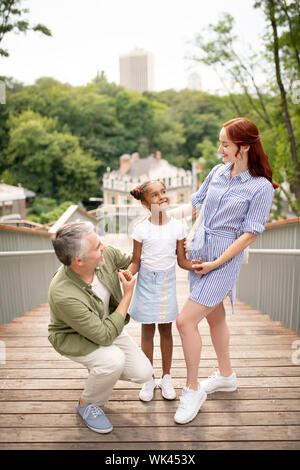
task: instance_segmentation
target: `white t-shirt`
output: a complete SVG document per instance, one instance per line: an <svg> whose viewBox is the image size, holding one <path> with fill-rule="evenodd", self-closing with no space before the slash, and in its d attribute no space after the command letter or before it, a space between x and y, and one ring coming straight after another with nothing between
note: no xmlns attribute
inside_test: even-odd
<svg viewBox="0 0 300 470"><path fill-rule="evenodd" d="M162 225L156 225L150 222L147 218L136 226L133 231L132 238L137 241L142 243L141 265L152 271L165 271L171 269L176 264L177 256L176 252L177 240L182 240L186 235L186 229L183 221L173 218L166 224Z"/></svg>
<svg viewBox="0 0 300 470"><path fill-rule="evenodd" d="M109 312L109 305L110 297L111 293L110 292L107 288L99 279L95 273L94 276L93 280L91 284L91 287L94 293L102 300L104 307L104 315L102 319L104 321L107 316L108 316Z"/></svg>

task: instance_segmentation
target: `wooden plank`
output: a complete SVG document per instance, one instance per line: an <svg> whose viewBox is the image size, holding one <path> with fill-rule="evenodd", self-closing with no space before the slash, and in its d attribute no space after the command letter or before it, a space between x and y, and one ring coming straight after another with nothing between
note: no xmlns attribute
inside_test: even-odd
<svg viewBox="0 0 300 470"><path fill-rule="evenodd" d="M70 378L68 379L5 379L0 381L0 390L7 389L82 389L85 387L86 379L74 379ZM295 377L240 377L238 381L240 387L256 387L300 387L300 376ZM123 388L139 390L141 386L135 383L119 380L115 386L115 388L119 389ZM185 378L175 378L173 384L175 388L182 388L185 386L186 382Z"/></svg>
<svg viewBox="0 0 300 470"><path fill-rule="evenodd" d="M296 412L300 411L300 403L299 399L268 399L262 400L258 399L254 400L221 400L208 398L201 408L201 413L234 412L238 413L245 412ZM53 401L39 401L7 402L1 405L1 412L7 414L28 414L47 413L49 414L74 413L77 400L73 401L60 401L56 402L54 407ZM145 413L148 415L156 413L175 413L178 406L178 400L168 401L160 399L145 403L141 402L138 398L138 394L136 394L136 400L127 402L125 410L123 401L109 401L103 409L106 414L141 413Z"/></svg>
<svg viewBox="0 0 300 470"><path fill-rule="evenodd" d="M292 365L292 355L293 351L291 348L270 350L258 349L249 350L231 349L230 355L232 359L243 359L248 360L252 358L290 358L291 363ZM35 361L41 359L41 351L37 348L6 348L6 360L10 361L23 360ZM42 354L44 360L58 360L61 356L52 348L46 349ZM203 348L201 356L204 359L212 359L217 358L214 349ZM173 358L178 359L182 358L182 348L177 348L175 347L173 351ZM154 360L160 360L161 354L159 350L155 349L154 352Z"/></svg>
<svg viewBox="0 0 300 470"><path fill-rule="evenodd" d="M257 337L246 337L237 335L231 337L230 342L231 346L271 345L281 345L286 344L290 346L294 343L292 342L300 338L296 335L284 336L261 335ZM6 347L24 348L25 347L49 347L49 342L47 337L43 336L27 336L22 337L6 336L2 336L1 339L6 345ZM212 345L210 335L202 335L202 342L203 346ZM181 346L181 340L178 335L174 335L173 340L174 346ZM159 346L160 338L155 334L154 341L154 345ZM137 343L140 343L140 336L135 336L131 335Z"/></svg>
<svg viewBox="0 0 300 470"><path fill-rule="evenodd" d="M124 451L171 450L193 451L212 450L300 450L299 441L257 441L235 442L230 441L206 442L170 442L155 442L141 443L137 442L133 443L128 442L108 443L101 443L101 451ZM0 443L0 450L85 450L95 450L99 451L99 443L76 443L72 442L64 443L44 443Z"/></svg>
<svg viewBox="0 0 300 470"><path fill-rule="evenodd" d="M12 442L16 443L37 442L111 442L115 443L122 442L157 442L180 441L190 442L223 441L254 441L252 440L261 441L300 440L300 426L221 426L213 427L199 426L197 433L194 426L157 427L155 428L149 426L140 428L116 427L112 433L102 435L92 431L85 427L66 427L62 429L58 427L36 428L3 428L0 437L0 441L7 443Z"/></svg>
<svg viewBox="0 0 300 470"><path fill-rule="evenodd" d="M88 378L88 372L86 368L82 367L81 368L59 369L51 368L40 369L36 368L32 369L0 369L0 379L11 379L36 378L40 379L47 378L63 379L72 378ZM285 377L300 376L300 368L296 366L292 366L290 367L249 367L235 368L235 371L238 377ZM186 369L183 363L181 367L172 367L171 373L173 379L178 378L184 378L186 375ZM208 377L212 371L210 367L200 367L198 376L200 380ZM162 374L162 369L159 367L154 367L155 377L159 378Z"/></svg>
<svg viewBox="0 0 300 470"><path fill-rule="evenodd" d="M202 412L188 425L192 427L207 426L255 426L258 422L262 425L299 425L300 419L300 412L285 412L277 411L275 412L249 412L232 413L228 412L214 413L208 413ZM85 427L84 423L77 413L61 414L46 414L0 414L0 437L1 435L1 428L14 427L18 428L47 427ZM175 427L174 418L174 413L158 413L149 415L148 413L123 413L121 414L108 414L110 420L113 426L140 427L148 426L165 427Z"/></svg>
<svg viewBox="0 0 300 470"><path fill-rule="evenodd" d="M230 333L231 337L236 336L247 336L270 335L295 336L296 334L295 330L291 329L287 329L281 326L268 327L268 328L264 326L260 328L259 326L241 328L241 326L230 326ZM1 325L0 330L0 337L5 336L25 337L40 336L48 337L48 332L46 328L35 328L19 325L15 326L15 324L9 324L5 325ZM200 329L200 334L204 336L209 336L209 330L207 327L206 330ZM131 331L127 327L127 331L134 337L139 337L139 334L133 335Z"/></svg>
<svg viewBox="0 0 300 470"><path fill-rule="evenodd" d="M259 355L263 351L273 352L282 351L289 351L291 355L293 351L293 341L287 343L281 344L253 344L245 345L231 344L230 349L231 353L239 351L243 353L259 351ZM23 352L27 354L32 353L38 353L40 356L42 352L43 357L47 358L53 351L56 353L53 347L49 344L50 345L41 347L37 346L32 347L30 345L22 347L8 346L6 343L6 352L8 357L13 358L16 353L21 353ZM173 356L179 360L182 355L182 344L173 344ZM205 354L206 352L210 353L214 352L214 348L212 344L205 344L202 349L202 353ZM154 358L160 357L160 348L157 344L154 349ZM140 341L135 341L138 346L140 346Z"/></svg>
<svg viewBox="0 0 300 470"><path fill-rule="evenodd" d="M238 324L246 322L248 323L252 323L263 324L261 323L269 324L273 321L271 319L268 315L264 316L261 314L255 314L251 315L247 314L238 314L238 317L232 316L227 316L227 323L232 324L238 323ZM20 317L16 317L11 320L10 324L19 324L19 323L31 325L31 324L44 326L49 324L50 317L42 314L38 315L31 315L27 314ZM136 328L136 325L140 330L140 324L135 325L132 319L128 326L129 327ZM203 321L202 325L206 325L206 321ZM280 322L273 322L276 324L280 325ZM175 323L174 326L175 329Z"/></svg>
<svg viewBox="0 0 300 470"><path fill-rule="evenodd" d="M84 366L62 357L60 357L56 360L11 360L13 361L7 360L5 364L1 364L1 370L14 369L24 369L28 368L31 369L38 368L36 369L69 368L84 368ZM245 367L260 367L291 366L291 357L285 358L253 358L245 360L246 359L232 358L231 363L234 369L238 367L242 368ZM211 359L201 357L201 361L199 371L203 368L207 368L211 373L218 365L216 357ZM180 358L172 360L172 368L179 367L186 368L185 362L183 358ZM159 362L158 361L154 363L154 368L158 367Z"/></svg>
<svg viewBox="0 0 300 470"><path fill-rule="evenodd" d="M0 390L0 401L4 402L21 401L19 402L30 401L28 402L36 401L40 402L45 401L53 401L57 402L68 401L77 402L81 391L60 389L50 390L26 390L22 389L6 390ZM240 388L237 391L228 393L224 392L219 392L209 395L208 400L243 400L276 399L299 399L300 392L299 388ZM108 403L112 401L138 401L138 390L122 388L113 390ZM153 401L162 400L161 396L157 390L155 390ZM178 390L178 397L181 391Z"/></svg>

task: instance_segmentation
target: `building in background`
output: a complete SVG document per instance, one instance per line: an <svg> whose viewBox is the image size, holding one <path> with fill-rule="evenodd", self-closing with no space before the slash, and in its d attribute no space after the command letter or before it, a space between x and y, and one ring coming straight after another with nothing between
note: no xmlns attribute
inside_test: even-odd
<svg viewBox="0 0 300 470"><path fill-rule="evenodd" d="M0 221L3 221L13 219L26 219L26 190L21 185L17 186L8 185L1 181L0 186ZM35 196L35 193L31 193L31 194Z"/></svg>
<svg viewBox="0 0 300 470"><path fill-rule="evenodd" d="M201 78L199 74L195 72L192 72L188 77L188 84L187 88L191 90L201 91L202 89L202 87Z"/></svg>
<svg viewBox="0 0 300 470"><path fill-rule="evenodd" d="M141 93L145 91L154 91L154 57L152 53L140 49L136 49L131 52L132 53L121 55L119 59L120 71L120 85L121 85L130 90L135 90Z"/></svg>

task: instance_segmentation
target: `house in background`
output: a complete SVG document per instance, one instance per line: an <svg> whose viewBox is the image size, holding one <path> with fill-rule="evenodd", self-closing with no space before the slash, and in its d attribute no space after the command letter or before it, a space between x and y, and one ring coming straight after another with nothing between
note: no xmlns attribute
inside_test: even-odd
<svg viewBox="0 0 300 470"><path fill-rule="evenodd" d="M18 187L6 184L2 181L0 184L0 220L18 219L26 219L26 197L25 188L18 186Z"/></svg>
<svg viewBox="0 0 300 470"><path fill-rule="evenodd" d="M192 188L192 176L191 172L175 166L171 164L166 160L162 158L160 151L155 154L142 159L137 152L132 155L125 154L120 157L120 169L106 172L103 177L103 207L110 205L122 205L137 204L137 202L129 193L130 190L148 180L160 180L164 182L167 188L170 199L170 204L175 205L189 202Z"/></svg>

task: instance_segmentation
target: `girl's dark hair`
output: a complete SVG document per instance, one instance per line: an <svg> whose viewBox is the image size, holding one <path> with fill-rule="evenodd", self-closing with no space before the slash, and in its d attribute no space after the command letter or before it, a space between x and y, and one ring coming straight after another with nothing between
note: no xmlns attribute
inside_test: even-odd
<svg viewBox="0 0 300 470"><path fill-rule="evenodd" d="M273 173L268 161L268 157L264 151L257 126L250 120L242 117L238 117L227 122L222 126L225 128L228 138L239 147L249 145L248 158L248 168L251 175L255 177L262 176L269 180L275 189L280 186L272 180L272 173Z"/></svg>
<svg viewBox="0 0 300 470"><path fill-rule="evenodd" d="M158 182L162 184L166 190L166 188L165 183L159 180L148 180L141 185L136 187L130 191L130 194L136 199L141 201L141 202L145 201L145 194L149 185L154 182Z"/></svg>

